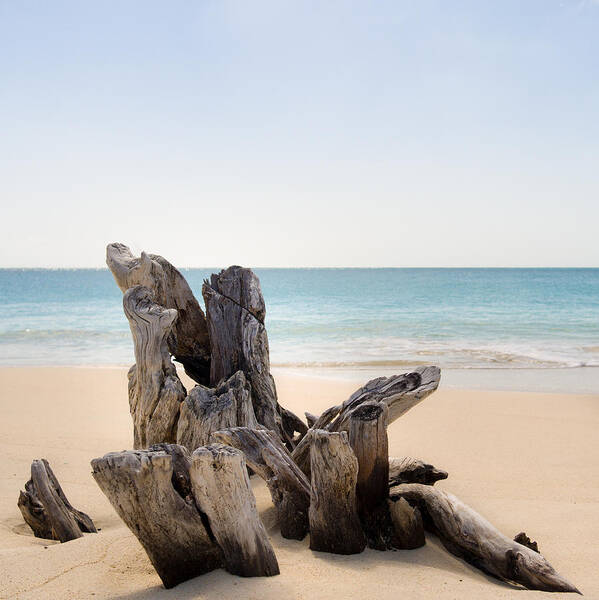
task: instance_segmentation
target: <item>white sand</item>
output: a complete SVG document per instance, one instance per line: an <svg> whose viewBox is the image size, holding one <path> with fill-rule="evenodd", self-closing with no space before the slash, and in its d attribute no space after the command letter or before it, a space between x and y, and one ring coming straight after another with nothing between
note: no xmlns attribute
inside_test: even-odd
<svg viewBox="0 0 599 600"><path fill-rule="evenodd" d="M430 536L425 547L414 551L382 552L367 550L363 554L347 557L310 552L307 542L286 541L278 534L269 494L260 480L252 480L259 508L273 542L282 573L278 577L243 579L219 570L165 591L138 542L116 515L90 475L89 459L111 451L130 448L132 435L126 397L126 369L56 368L0 368L1 446L3 458L0 473L0 597L25 599L108 598L139 600L148 598L271 599L376 599L549 598L542 592L524 592L493 580L450 555ZM505 533L512 536L523 530L539 542L540 549L556 569L581 589L587 598L599 597L599 396L440 390L389 427L391 456L414 455L450 472L449 480L439 483L473 506ZM24 523L15 502L28 477L31 459L47 457L72 503L89 514L102 531L65 544L35 539ZM355 382L280 376L276 379L281 403L301 415L306 410L315 413L346 398L356 387Z"/></svg>

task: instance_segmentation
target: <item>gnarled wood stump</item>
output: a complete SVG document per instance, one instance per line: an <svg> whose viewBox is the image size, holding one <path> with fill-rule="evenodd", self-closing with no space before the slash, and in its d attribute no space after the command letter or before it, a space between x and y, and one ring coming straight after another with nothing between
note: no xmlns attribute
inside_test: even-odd
<svg viewBox="0 0 599 600"><path fill-rule="evenodd" d="M180 406L186 395L185 389L178 377L167 348L166 340L177 317L177 311L173 309L166 309L155 303L152 291L144 286L134 286L126 291L123 297L124 310L129 322L134 344L136 364L129 370L129 396L130 410L134 424L134 448L141 449L156 443L176 441Z"/></svg>
<svg viewBox="0 0 599 600"><path fill-rule="evenodd" d="M251 490L243 453L236 449L220 444L197 448L192 455L190 474L193 493L197 503L207 517L213 535L222 551L225 568L231 573L242 576L270 576L279 574L278 563L264 527L258 516L254 495Z"/></svg>
<svg viewBox="0 0 599 600"><path fill-rule="evenodd" d="M309 528L308 514L310 502L310 483L295 463L275 432L241 427L235 427L212 434L214 439L239 449L244 453L248 466L267 482L277 514L282 537L300 540L304 538Z"/></svg>
<svg viewBox="0 0 599 600"><path fill-rule="evenodd" d="M358 474L358 462L350 446L346 432L330 432L323 430L311 430L311 499L309 512L310 530L310 549L320 551L341 554L354 554L362 552L367 544L358 515L356 497L356 485Z"/></svg>
<svg viewBox="0 0 599 600"><path fill-rule="evenodd" d="M164 444L155 450L127 451L107 454L103 457L92 460L93 477L120 517L139 540L166 588L170 588L186 580L218 568L224 563L220 548L214 543L211 532L206 528L205 517L190 494L189 470L190 456L185 449Z"/></svg>
<svg viewBox="0 0 599 600"><path fill-rule="evenodd" d="M106 261L120 289L124 291L139 284L153 290L156 303L168 309L176 309L179 317L167 339L168 348L175 360L182 363L187 374L198 383L208 385L210 368L210 346L205 315L182 274L170 263L161 256L142 252L141 257L134 257L129 248L121 243L112 243L107 246Z"/></svg>
<svg viewBox="0 0 599 600"><path fill-rule="evenodd" d="M258 427L251 400L251 390L242 371L238 371L228 379L222 382L215 388L208 388L198 385L191 390L181 405L177 434L177 442L192 451L199 447L210 443L212 433L219 430L237 426L253 428Z"/></svg>
<svg viewBox="0 0 599 600"><path fill-rule="evenodd" d="M529 589L566 592L579 592L573 585L556 572L543 556L527 547L507 538L481 516L453 495L431 486L419 484L403 484L390 489L390 499L396 501L402 498L413 506L418 507L422 515L425 527L436 534L449 551L487 573L502 580L519 584Z"/></svg>
<svg viewBox="0 0 599 600"><path fill-rule="evenodd" d="M36 537L64 542L81 537L83 532L93 533L97 531L90 517L86 514L74 508L70 503L46 459L33 460L31 467L31 478L25 485L25 491L19 493L18 506L24 518Z"/></svg>
<svg viewBox="0 0 599 600"><path fill-rule="evenodd" d="M202 290L205 302L211 349L211 361L210 380L212 387L239 370L243 371L251 386L254 411L258 422L268 429L276 432L287 445L293 446L293 437L300 421L296 416L289 412L282 418L274 381L270 373L270 364L268 339L264 322L266 311L258 277L249 269L233 265L205 281Z"/></svg>

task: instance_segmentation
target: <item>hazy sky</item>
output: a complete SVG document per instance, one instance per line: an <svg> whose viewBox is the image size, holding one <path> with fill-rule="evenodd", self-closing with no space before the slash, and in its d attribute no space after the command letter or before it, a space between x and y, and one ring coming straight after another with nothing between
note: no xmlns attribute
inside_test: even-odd
<svg viewBox="0 0 599 600"><path fill-rule="evenodd" d="M56 1L0 0L0 266L102 266L106 242L118 241L161 254L181 266L599 266L599 2L571 0L361 2L307 1Z"/></svg>

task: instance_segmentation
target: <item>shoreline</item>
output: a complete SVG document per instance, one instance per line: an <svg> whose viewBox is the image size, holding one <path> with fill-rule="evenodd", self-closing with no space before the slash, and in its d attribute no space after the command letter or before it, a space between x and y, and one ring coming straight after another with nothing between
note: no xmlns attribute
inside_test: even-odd
<svg viewBox="0 0 599 600"><path fill-rule="evenodd" d="M591 366L579 367L537 368L502 367L482 368L441 368L441 382L438 389L521 392L559 394L599 395L599 367ZM272 366L271 370L274 376L278 375L308 379L342 382L354 382L357 387L376 377L387 376L410 371L416 365L388 366L378 368L366 367L290 367ZM131 365L119 364L94 364L50 365L14 365L0 366L0 370L59 369L128 370ZM185 374L181 366L175 362L180 378L185 379ZM194 382L189 381L187 388L194 386Z"/></svg>

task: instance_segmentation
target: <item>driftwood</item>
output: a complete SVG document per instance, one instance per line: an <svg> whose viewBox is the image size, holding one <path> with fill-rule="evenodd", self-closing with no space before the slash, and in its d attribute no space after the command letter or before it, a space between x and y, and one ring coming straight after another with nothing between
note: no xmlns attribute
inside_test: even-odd
<svg viewBox="0 0 599 600"><path fill-rule="evenodd" d="M233 266L214 275L202 286L206 317L181 273L160 256L144 254L136 259L125 245L112 244L107 247L107 263L124 294L123 303L134 339L136 363L129 372L129 401L134 423L134 447L151 449L113 454L93 461L94 477L121 517L140 540L166 587L221 566L244 577L279 573L277 561L258 514L248 478L248 467L267 481L284 537L302 539L310 529L310 549L343 554L359 553L367 546L379 549L419 547L425 543L424 529L435 532L449 551L495 577L533 589L574 592L578 590L554 571L524 532L511 541L456 497L432 487L448 473L414 458L389 459L386 427L438 388L441 372L436 366L420 367L407 374L372 379L343 402L317 416L305 412L308 425L279 405L274 381L271 375L264 301L257 276L249 269ZM79 537L86 527L94 530L90 518L70 506L46 462L33 461L32 478L19 498L19 507L37 535ZM169 352L199 384L187 396L170 359ZM206 445L215 440L229 444ZM60 515L56 525L50 517Z"/></svg>
<svg viewBox="0 0 599 600"><path fill-rule="evenodd" d="M222 551L225 567L230 573L242 576L270 576L279 574L278 563L264 527L258 515L255 501L250 485L243 453L236 449L220 444L199 448L193 453L190 471L192 489L196 501L208 519L212 533Z"/></svg>
<svg viewBox="0 0 599 600"><path fill-rule="evenodd" d="M402 458L389 458L389 487L405 483L419 483L427 485L433 485L440 480L447 479L448 473L420 460L408 457Z"/></svg>
<svg viewBox="0 0 599 600"><path fill-rule="evenodd" d="M183 446L171 444L157 444L146 450L111 453L92 461L93 477L121 518L139 540L167 589L189 579L223 566L232 573L247 576L278 574L278 565L262 524L259 519L250 487L243 455L235 449L219 445L198 449L192 454Z"/></svg>
<svg viewBox="0 0 599 600"><path fill-rule="evenodd" d="M134 424L134 449L146 448L155 443L176 441L180 406L186 395L185 389L179 379L167 349L166 340L177 317L177 311L173 309L166 309L155 303L152 291L140 285L127 289L123 297L124 310L129 322L134 344L136 364L129 370L129 396L130 410Z"/></svg>
<svg viewBox="0 0 599 600"><path fill-rule="evenodd" d="M18 506L26 522L30 527L36 537L64 542L81 537L84 532L93 533L97 531L90 517L72 506L63 491L47 460L33 460L31 467L31 478L25 485L25 491L19 493Z"/></svg>
<svg viewBox="0 0 599 600"><path fill-rule="evenodd" d="M558 574L542 555L506 537L481 516L454 496L435 487L419 484L403 484L390 489L390 499L396 501L402 498L413 506L418 507L423 517L425 527L435 533L449 551L490 575L502 580L522 585L529 589L580 593L574 586Z"/></svg>
<svg viewBox="0 0 599 600"><path fill-rule="evenodd" d="M425 545L425 534L423 522L421 514L417 507L412 507L405 499L401 498L395 502L387 500L391 519L394 527L393 546L399 549L414 549Z"/></svg>
<svg viewBox="0 0 599 600"><path fill-rule="evenodd" d="M343 404L329 408L320 415L314 422L311 429L324 429L328 431L347 431L351 412L363 403L372 401L386 404L389 410L388 423L392 422L401 416L437 389L440 379L440 371L436 366L418 367L415 371L406 374L377 378L370 381L351 395ZM306 475L310 477L310 459L309 455L310 445L309 437L305 435L293 450L292 455L294 460ZM311 415L311 421L315 418Z"/></svg>
<svg viewBox="0 0 599 600"><path fill-rule="evenodd" d="M514 537L514 541L527 547L535 552L539 552L538 545L536 541L531 540L525 532L521 532Z"/></svg>
<svg viewBox="0 0 599 600"><path fill-rule="evenodd" d="M308 426L308 428L313 428L318 418L317 416L307 411L304 413L305 415Z"/></svg>
<svg viewBox="0 0 599 600"><path fill-rule="evenodd" d="M389 409L386 404L374 401L370 401L360 405L352 411L349 418L348 427L349 443L358 461L358 474L356 486L356 493L358 512L370 548L382 550L397 547L394 525L391 518L387 501L389 489L388 483L389 477L388 442L386 429Z"/></svg>
<svg viewBox="0 0 599 600"><path fill-rule="evenodd" d="M270 430L274 430L286 444L293 447L293 437L300 420L289 412L282 418L274 381L270 373L270 365L268 339L264 323L266 310L258 278L251 270L237 266L232 266L205 281L202 290L205 302L211 349L210 381L212 386L229 377L238 370L242 370L251 386L254 410L258 423Z"/></svg>
<svg viewBox="0 0 599 600"><path fill-rule="evenodd" d="M339 414L327 429L334 431L347 430L347 423L351 413L356 407L365 402L374 401L387 404L389 410L388 423L392 423L436 390L440 381L440 368L433 366L420 367L409 373L387 377L380 377L372 380L352 394L341 406Z"/></svg>
<svg viewBox="0 0 599 600"><path fill-rule="evenodd" d="M189 452L179 453L175 460L166 450L169 446L164 444L163 449L111 453L92 461L93 477L120 517L139 540L166 588L172 587L183 581L221 567L223 563L220 548L212 541L211 532L206 528L205 518L190 495L190 484L186 474L189 470ZM174 470L174 464L178 465L177 473Z"/></svg>
<svg viewBox="0 0 599 600"><path fill-rule="evenodd" d="M267 430L259 430L242 427L235 427L212 434L215 439L238 449L244 453L248 466L267 483L277 514L282 537L300 540L304 538L309 528L308 514L310 502L310 483L295 463L275 432Z"/></svg>
<svg viewBox="0 0 599 600"><path fill-rule="evenodd" d="M358 462L350 446L346 432L330 432L322 430L312 430L310 438L311 444L311 498L309 511L310 531L310 546L312 550L342 554L355 554L364 551L366 541L358 515L356 497L356 485L358 474Z"/></svg>
<svg viewBox="0 0 599 600"><path fill-rule="evenodd" d="M357 458L359 467L356 491L359 513L366 514L387 500L388 492L389 470L387 429L388 410L386 406L375 402L367 402L354 410L349 421L349 443Z"/></svg>
<svg viewBox="0 0 599 600"><path fill-rule="evenodd" d="M177 434L177 443L184 446L191 451L210 442L212 433L219 430L237 426L242 426L252 428L258 427L251 400L251 390L242 371L238 371L228 379L219 384L216 388L208 388L198 385L191 390L181 405Z"/></svg>
<svg viewBox="0 0 599 600"><path fill-rule="evenodd" d="M182 274L170 263L161 256L142 252L141 257L134 257L129 248L119 242L107 245L106 261L120 289L124 292L128 289L137 285L143 285L153 291L156 303L168 309L176 309L179 317L167 339L169 351L177 361L182 363L187 374L199 384L209 385L210 347L205 315Z"/></svg>

